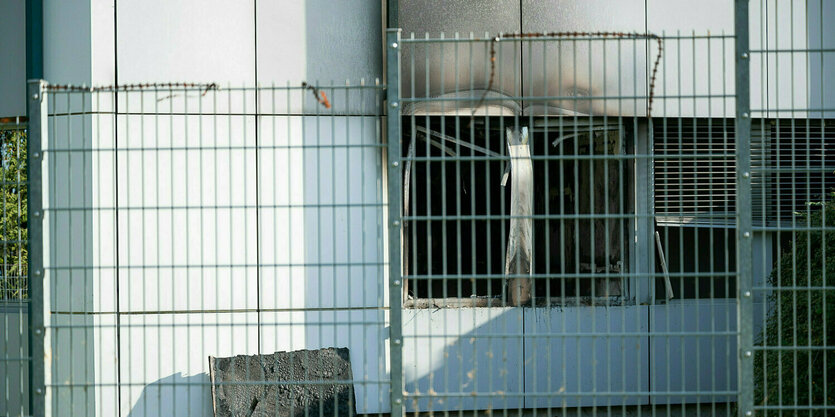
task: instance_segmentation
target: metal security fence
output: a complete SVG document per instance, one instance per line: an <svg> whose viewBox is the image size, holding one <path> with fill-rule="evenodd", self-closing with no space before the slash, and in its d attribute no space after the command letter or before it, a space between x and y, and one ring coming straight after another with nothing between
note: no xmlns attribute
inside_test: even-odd
<svg viewBox="0 0 835 417"><path fill-rule="evenodd" d="M736 180L740 136L733 119L735 90L729 81L683 88L681 78L722 72L734 65L734 36L706 34L680 35L597 32L552 32L440 38L403 37L390 32L389 47L399 53L400 97L389 109L400 124L399 166L402 170L403 350L405 412L451 412L461 410L540 410L547 415L585 407L605 413L697 413L731 415L741 389L735 369L738 365L737 290L737 208L741 209ZM712 58L703 62L694 57L705 54Z"/></svg>
<svg viewBox="0 0 835 417"><path fill-rule="evenodd" d="M30 82L28 152L16 148L27 164L10 186L28 185L28 205L18 196L16 216L28 220L16 243L28 242L29 303L19 304L20 321L4 311L4 329L5 357L4 415L273 415L301 417L351 415L495 415L828 415L833 406L830 268L835 129L829 83L833 46L824 31L828 3L736 1L734 34L571 31L422 35L386 32L386 82L241 87L192 83L146 84L89 87Z"/></svg>
<svg viewBox="0 0 835 417"><path fill-rule="evenodd" d="M769 196L760 205L759 211L766 213L765 221L754 223L752 234L772 237L774 256L771 276L764 280L755 279L746 298L766 301L754 304L752 346L744 355L753 355L753 361L741 370L753 379L752 408L757 415L831 415L835 409L833 328L829 322L833 314L833 276L832 243L833 220L832 204L835 188L835 166L832 162L835 107L830 82L835 54L833 37L824 33L825 20L832 17L833 10L830 2L786 3L760 2L751 13L752 29L749 36L751 74L768 73L761 82L769 84L769 94L750 94L751 134L767 139L768 146L751 151L751 159L768 160L767 164L751 167L751 174L768 180L752 186L752 193ZM758 242L754 240L753 251L757 251ZM755 260L753 268L763 267Z"/></svg>
<svg viewBox="0 0 835 417"><path fill-rule="evenodd" d="M29 410L28 397L29 375L28 325L27 321L28 311L27 248L26 201L27 182L26 173L26 124L24 118L5 118L0 120L0 192L2 192L0 218L0 292L0 388L0 415L27 415Z"/></svg>
<svg viewBox="0 0 835 417"><path fill-rule="evenodd" d="M43 245L41 254L32 246L30 266L35 277L44 276L30 289L35 307L30 319L38 332L33 340L37 369L33 375L34 415L243 415L346 415L381 413L389 404L389 374L386 344L385 231L381 224L386 206L381 170L384 146L380 113L383 88L375 81L335 86L232 87L209 84L165 84L104 87L56 86L41 82L31 84L31 129L42 134L31 136L41 174L42 193L32 186L30 234Z"/></svg>
<svg viewBox="0 0 835 417"><path fill-rule="evenodd" d="M3 193L2 242L3 246L2 257L3 272L0 278L0 301L19 301L27 299L27 272L26 267L28 263L26 245L27 241L26 216L26 139L25 122L20 122L18 118L0 121L0 156L2 160L0 171L3 177L1 185Z"/></svg>

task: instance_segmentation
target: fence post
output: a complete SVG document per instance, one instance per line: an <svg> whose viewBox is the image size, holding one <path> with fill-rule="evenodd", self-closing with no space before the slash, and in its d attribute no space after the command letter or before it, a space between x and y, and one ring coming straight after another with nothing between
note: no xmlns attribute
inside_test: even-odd
<svg viewBox="0 0 835 417"><path fill-rule="evenodd" d="M45 84L42 80L29 80L28 85L28 108L27 159L26 163L28 187L27 191L28 203L27 217L29 262L28 272L29 288L29 341L30 365L29 369L30 411L32 416L45 416L45 367L44 344L45 331L44 324L44 302L43 235L42 170L43 153L42 144L46 132L47 98L43 88Z"/></svg>
<svg viewBox="0 0 835 417"><path fill-rule="evenodd" d="M749 0L735 0L735 55L736 73L735 77L736 99L737 201L738 295L738 338L739 356L737 373L739 394L738 403L740 416L753 416L754 383L753 376L753 305L752 300L753 272L752 249L753 234L752 225L752 202L750 150L751 128L750 99L749 7Z"/></svg>
<svg viewBox="0 0 835 417"><path fill-rule="evenodd" d="M403 400L404 388L402 366L402 288L401 267L402 193L401 142L400 68L400 29L388 29L386 43L387 76L386 80L387 96L387 164L388 168L387 177L388 203L389 279L390 325L389 345L390 349L391 417L400 417L404 415Z"/></svg>

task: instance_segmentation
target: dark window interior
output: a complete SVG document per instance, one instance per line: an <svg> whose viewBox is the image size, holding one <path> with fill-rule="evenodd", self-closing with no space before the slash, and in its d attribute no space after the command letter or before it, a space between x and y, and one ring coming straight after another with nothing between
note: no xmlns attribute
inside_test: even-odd
<svg viewBox="0 0 835 417"><path fill-rule="evenodd" d="M407 216L417 217L405 222L404 258L409 296L416 298L484 297L506 298L503 277L510 208L510 188L500 185L507 165L505 128L524 123L541 125L542 121L498 117L462 118L434 116L407 117L403 119L403 155L407 157L412 140L416 161L404 165L404 172L410 168ZM621 274L626 272L628 220L623 218L567 219L563 216L632 213L631 161L620 159L594 159L595 155L621 153L623 139L617 131L590 131L587 125L579 128L576 119L566 118L561 122L551 119L548 127L529 127L534 179L533 264L534 281L533 294L536 303L562 297L621 295ZM465 147L463 143L473 144L492 152L494 156ZM458 143L443 139L444 135L462 142ZM588 277L594 271L599 277Z"/></svg>
<svg viewBox="0 0 835 417"><path fill-rule="evenodd" d="M734 298L736 293L736 281L735 277L736 263L735 229L730 228L683 227L672 226L658 228L669 270L672 289L676 299L717 298ZM656 281L655 292L656 298L662 301L665 297L665 281L659 277ZM660 262L656 262L656 272L662 273Z"/></svg>

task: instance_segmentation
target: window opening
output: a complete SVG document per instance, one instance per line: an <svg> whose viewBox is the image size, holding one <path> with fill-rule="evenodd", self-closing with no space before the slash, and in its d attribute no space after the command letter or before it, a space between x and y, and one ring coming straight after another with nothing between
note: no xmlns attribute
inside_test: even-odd
<svg viewBox="0 0 835 417"><path fill-rule="evenodd" d="M530 230L530 298L516 297L509 291L512 278L522 278L508 270L513 249L507 251L512 235L513 170L509 152L522 142L512 137L520 118L504 117L404 116L403 151L406 162L404 169L404 258L407 306L441 307L447 305L549 305L611 301L623 297L628 255L630 215L633 211L631 161L624 158L627 127L614 117L606 126L601 118L575 117L536 118L528 127L527 149L530 153L531 201ZM503 188L502 181L508 174L510 178Z"/></svg>

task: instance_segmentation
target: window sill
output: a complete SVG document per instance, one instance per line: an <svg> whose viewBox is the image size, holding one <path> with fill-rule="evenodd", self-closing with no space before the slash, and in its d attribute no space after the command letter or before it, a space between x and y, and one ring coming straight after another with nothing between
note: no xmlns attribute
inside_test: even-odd
<svg viewBox="0 0 835 417"><path fill-rule="evenodd" d="M422 298L405 300L402 308L411 309L467 308L506 307L514 307L505 300L497 297L475 296L477 297L459 298L454 297L442 298ZM537 297L532 305L529 304L521 307L539 307L552 308L586 306L621 306L634 305L633 301L618 296L600 297L580 296L582 297L553 297L549 299L544 297L541 298Z"/></svg>

